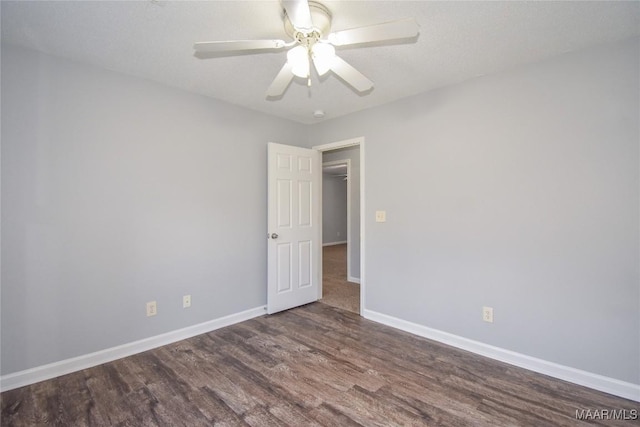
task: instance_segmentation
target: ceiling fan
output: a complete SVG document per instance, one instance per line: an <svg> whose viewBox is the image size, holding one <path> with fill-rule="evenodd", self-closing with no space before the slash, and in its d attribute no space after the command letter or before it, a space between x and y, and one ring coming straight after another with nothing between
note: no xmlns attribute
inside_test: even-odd
<svg viewBox="0 0 640 427"><path fill-rule="evenodd" d="M335 47L362 45L394 40L398 41L415 38L418 34L418 24L411 18L329 33L331 26L332 13L322 4L313 0L282 0L284 11L284 23L285 31L293 40L289 42L282 40L238 40L199 42L194 44L195 55L200 58L209 58L218 55L237 55L250 53L276 52L288 49L287 60L266 92L268 98L281 97L296 76L307 80L307 85L311 85L311 62L320 77L331 71L361 94L373 89L373 82L337 55Z"/></svg>

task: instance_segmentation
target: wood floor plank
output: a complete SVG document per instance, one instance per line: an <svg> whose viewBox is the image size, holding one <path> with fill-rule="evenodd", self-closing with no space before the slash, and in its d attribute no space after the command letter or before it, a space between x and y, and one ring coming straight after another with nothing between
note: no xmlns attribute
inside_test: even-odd
<svg viewBox="0 0 640 427"><path fill-rule="evenodd" d="M356 283L348 282L347 265L347 244L323 246L323 254L322 298L321 300L324 304L336 307L355 313L360 313L360 285Z"/></svg>
<svg viewBox="0 0 640 427"><path fill-rule="evenodd" d="M357 427L363 426L359 423L358 423L343 413L329 405L325 403L310 411L310 416L321 425L326 426Z"/></svg>
<svg viewBox="0 0 640 427"><path fill-rule="evenodd" d="M412 412L401 406L394 405L387 400L380 399L376 393L372 393L355 385L354 387L347 392L342 394L337 394L327 403L361 424L371 426L386 426L393 425L400 426L423 425L428 421L420 415Z"/></svg>
<svg viewBox="0 0 640 427"><path fill-rule="evenodd" d="M244 419L247 424L253 427L281 427L286 426L286 424L268 411L265 407L257 407L245 414Z"/></svg>
<svg viewBox="0 0 640 427"><path fill-rule="evenodd" d="M270 407L269 412L281 421L288 426L322 427L322 425L317 422L312 418L304 413L302 409L293 404L284 401L283 403Z"/></svg>
<svg viewBox="0 0 640 427"><path fill-rule="evenodd" d="M481 426L506 425L502 421L496 424L497 417L486 417L476 411L475 405L453 400L442 395L426 394L415 394L398 384L395 384L389 387L385 387L376 394L394 406L399 406L419 416L427 425L434 426Z"/></svg>
<svg viewBox="0 0 640 427"><path fill-rule="evenodd" d="M640 403L619 398L485 358L366 320L353 313L319 302L274 315L261 317L119 360L40 383L2 393L0 425L5 426L181 426L392 426L569 426L592 425L622 426L637 425L637 420L576 420L576 410L627 410L626 414L640 413Z"/></svg>
<svg viewBox="0 0 640 427"><path fill-rule="evenodd" d="M260 372L271 384L289 392L295 399L298 405L306 407L313 407L318 405L322 402L322 398L318 395L317 388L299 376L289 367L289 363L284 362L272 368L264 368L258 363L248 354L239 349L226 348L222 350L225 355L238 360L249 368Z"/></svg>
<svg viewBox="0 0 640 427"><path fill-rule="evenodd" d="M203 387L192 392L191 400L198 408L203 415L214 425L247 425L238 414L229 407L213 390L208 387Z"/></svg>

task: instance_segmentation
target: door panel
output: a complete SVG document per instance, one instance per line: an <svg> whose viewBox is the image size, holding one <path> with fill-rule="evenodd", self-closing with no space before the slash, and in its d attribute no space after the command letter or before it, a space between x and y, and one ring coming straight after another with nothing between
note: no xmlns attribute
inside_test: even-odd
<svg viewBox="0 0 640 427"><path fill-rule="evenodd" d="M309 286L312 286L313 283L311 275L313 262L311 257L312 255L311 241L306 241L302 242L299 242L299 246L298 251L299 259L298 263L299 267L299 278L298 283L301 288Z"/></svg>
<svg viewBox="0 0 640 427"><path fill-rule="evenodd" d="M292 214L291 209L292 208L291 204L292 200L291 193L292 180L278 180L277 185L277 225L280 228L287 228L291 227L291 218Z"/></svg>
<svg viewBox="0 0 640 427"><path fill-rule="evenodd" d="M291 243L277 243L277 273L277 290L278 294L292 291L291 282Z"/></svg>
<svg viewBox="0 0 640 427"><path fill-rule="evenodd" d="M312 202L312 183L309 181L298 181L298 201L299 199L298 207L299 205L298 220L299 218L298 225L301 227L312 227L312 211L313 207Z"/></svg>

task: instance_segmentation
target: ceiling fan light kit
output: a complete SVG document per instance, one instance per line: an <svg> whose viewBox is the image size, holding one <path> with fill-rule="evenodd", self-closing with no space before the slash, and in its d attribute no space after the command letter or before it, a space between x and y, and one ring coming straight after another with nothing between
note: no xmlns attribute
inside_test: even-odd
<svg viewBox="0 0 640 427"><path fill-rule="evenodd" d="M294 75L298 77L304 78L308 78L310 71L308 56L308 51L306 47L300 45L295 47L288 51L287 56L287 61L291 66L291 70Z"/></svg>
<svg viewBox="0 0 640 427"><path fill-rule="evenodd" d="M337 55L335 46L363 45L392 40L400 42L417 37L419 27L413 18L328 33L331 29L332 14L323 4L312 0L282 0L285 32L293 39L290 43L282 40L240 40L203 42L195 43L194 47L197 58L202 53L258 53L288 49L286 62L277 75L267 91L267 97L276 98L283 96L294 77L304 78L311 86L311 62L319 76L325 76L330 70L358 92L364 93L373 89L373 82Z"/></svg>
<svg viewBox="0 0 640 427"><path fill-rule="evenodd" d="M335 54L335 48L330 44L320 42L322 43L317 43L312 46L311 54L314 65L319 75L323 76L330 71L334 64Z"/></svg>

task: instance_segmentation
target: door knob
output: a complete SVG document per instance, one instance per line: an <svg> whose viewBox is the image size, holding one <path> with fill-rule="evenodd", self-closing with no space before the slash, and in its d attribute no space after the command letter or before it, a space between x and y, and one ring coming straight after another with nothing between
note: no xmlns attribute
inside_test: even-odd
<svg viewBox="0 0 640 427"><path fill-rule="evenodd" d="M279 237L277 233L272 233L271 236L272 239L277 239Z"/></svg>

